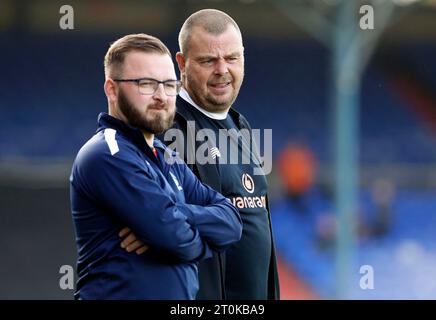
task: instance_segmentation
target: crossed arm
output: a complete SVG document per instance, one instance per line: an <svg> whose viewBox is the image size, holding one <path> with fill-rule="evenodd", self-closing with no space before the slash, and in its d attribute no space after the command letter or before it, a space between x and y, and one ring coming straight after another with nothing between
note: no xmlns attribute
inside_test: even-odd
<svg viewBox="0 0 436 320"><path fill-rule="evenodd" d="M75 169L75 175L82 184L83 190L106 208L108 213L129 228L120 231L119 236L126 237L122 244L128 251L136 250L141 254L147 249L144 244L173 255L184 261L195 261L211 255L211 250L224 250L231 244L239 240L242 232L242 223L237 209L225 198L211 189L201 184L185 164L176 164L186 201L177 201L164 190L152 175L151 170L138 156L135 152L127 150L111 155L91 151L85 154Z"/></svg>
<svg viewBox="0 0 436 320"><path fill-rule="evenodd" d="M188 167L184 164L179 164L177 169L181 170L183 181L182 183L186 201L184 205L189 211L190 218L188 220L199 232L201 237L207 244L212 249L216 251L223 251L231 244L239 240L242 232L242 221L236 208L223 196L209 187L201 183ZM130 252L134 251L138 254L142 254L149 249L149 244L140 240L136 235L129 227L125 227L118 234L122 238L121 247Z"/></svg>

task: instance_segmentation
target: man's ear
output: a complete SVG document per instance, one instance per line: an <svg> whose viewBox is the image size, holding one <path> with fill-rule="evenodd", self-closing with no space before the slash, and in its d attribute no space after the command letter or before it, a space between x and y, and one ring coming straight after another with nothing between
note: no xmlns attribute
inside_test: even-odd
<svg viewBox="0 0 436 320"><path fill-rule="evenodd" d="M117 100L117 94L118 96L116 85L114 81L111 79L109 78L105 80L104 87L104 91L107 97L108 101L113 102Z"/></svg>
<svg viewBox="0 0 436 320"><path fill-rule="evenodd" d="M176 59L180 73L183 74L185 70L185 59L184 55L180 52L177 52L176 55Z"/></svg>

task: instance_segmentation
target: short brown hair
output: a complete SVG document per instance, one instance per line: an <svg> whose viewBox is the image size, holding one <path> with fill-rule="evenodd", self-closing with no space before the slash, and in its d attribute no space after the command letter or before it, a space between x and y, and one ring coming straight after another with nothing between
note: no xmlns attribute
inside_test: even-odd
<svg viewBox="0 0 436 320"><path fill-rule="evenodd" d="M139 51L149 53L159 53L164 55L168 54L171 58L171 54L169 50L161 40L153 36L141 33L142 34L133 34L127 35L117 40L111 44L104 58L104 65L105 77L118 77L121 71L124 60L127 53L133 51Z"/></svg>
<svg viewBox="0 0 436 320"><path fill-rule="evenodd" d="M227 14L221 11L214 9L204 9L196 12L191 15L187 19L184 23L180 31L178 39L181 53L186 54L191 36L192 30L196 27L200 27L207 32L214 35L219 35L223 33L227 30L228 26L231 25L241 34L241 32L236 22Z"/></svg>

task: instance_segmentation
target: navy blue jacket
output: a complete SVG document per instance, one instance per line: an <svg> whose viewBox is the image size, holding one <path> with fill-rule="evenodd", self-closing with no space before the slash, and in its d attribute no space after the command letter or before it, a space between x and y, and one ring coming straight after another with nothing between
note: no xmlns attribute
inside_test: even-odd
<svg viewBox="0 0 436 320"><path fill-rule="evenodd" d="M234 270L226 268L227 252L214 252L211 259L202 260L199 264L199 270L200 288L196 299L205 300L216 300L227 299L226 290L226 273L233 273ZM203 127L199 115L199 111L192 106L178 95L176 104L177 110L174 127L182 131L187 139L183 141L185 154L181 155L184 159L189 159L189 149L188 144L192 145L191 151L196 151L203 142L195 140L197 131L209 127ZM269 227L271 236L271 248L270 267L267 275L268 281L268 290L267 295L268 299L276 300L280 300L280 292L277 263L275 251L275 244L273 235L268 196L266 198L266 204L268 212ZM208 185L218 192L223 193L220 175L216 164L212 163L200 164L198 161L188 166L204 184ZM247 129L251 131L251 127L245 117L239 113L233 107L229 109L229 114L239 129ZM195 132L189 133L187 129L187 121L195 121ZM246 293L240 292L240 297L248 297ZM253 278L264 275L253 274ZM246 268L250 266L241 266Z"/></svg>
<svg viewBox="0 0 436 320"><path fill-rule="evenodd" d="M237 210L225 197L201 183L186 165L174 153L158 140L153 141L158 154L157 159L140 131L102 112L98 119L99 126L96 133L80 150L74 162L70 179L71 210L75 227L78 253L76 299L194 299L198 290L198 277L197 262L212 256L212 251L222 251L240 239L242 230L241 219ZM129 253L120 247L119 231L125 226L129 227L137 237L151 247L143 254Z"/></svg>

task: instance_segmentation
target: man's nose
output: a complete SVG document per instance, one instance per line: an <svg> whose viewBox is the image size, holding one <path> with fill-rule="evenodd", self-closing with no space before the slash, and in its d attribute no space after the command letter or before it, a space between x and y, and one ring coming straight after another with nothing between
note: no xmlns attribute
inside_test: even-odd
<svg viewBox="0 0 436 320"><path fill-rule="evenodd" d="M224 59L220 59L216 62L215 69L215 74L223 75L224 74L228 73L228 68L227 63Z"/></svg>
<svg viewBox="0 0 436 320"><path fill-rule="evenodd" d="M153 98L164 101L165 100L167 99L167 94L166 94L164 89L164 85L163 83L159 83L157 88L153 95Z"/></svg>

